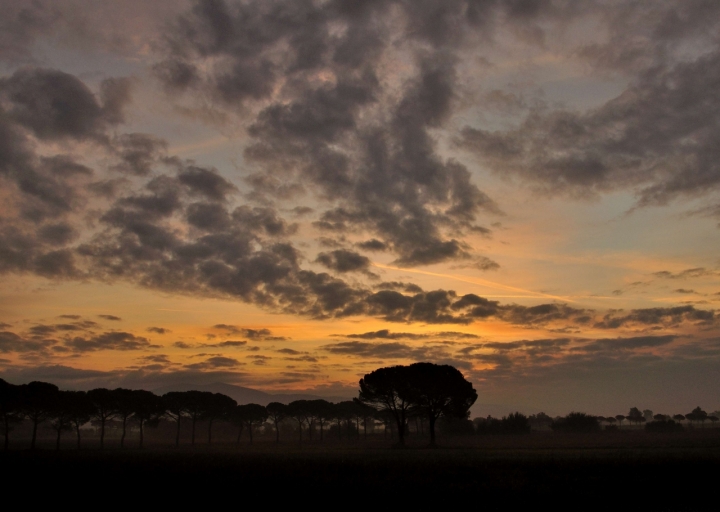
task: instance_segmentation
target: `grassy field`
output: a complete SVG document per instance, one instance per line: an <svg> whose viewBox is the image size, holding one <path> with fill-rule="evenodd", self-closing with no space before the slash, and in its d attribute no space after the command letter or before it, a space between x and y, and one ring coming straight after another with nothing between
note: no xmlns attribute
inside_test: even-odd
<svg viewBox="0 0 720 512"><path fill-rule="evenodd" d="M243 493L244 499L267 500L274 491L277 500L330 490L348 497L370 494L375 498L423 500L462 499L493 506L550 503L557 510L580 504L580 509L628 510L631 503L659 510L708 510L716 500L715 490L720 472L720 431L711 429L678 434L652 435L641 432L600 433L591 435L532 434L527 436L479 436L443 440L441 448L427 449L418 439L404 449L395 449L384 439L299 444L287 441L278 445L265 441L247 444L184 445L178 449L157 445L142 450L118 448L110 443L104 452L95 449L73 450L68 447L56 453L47 446L34 452L18 449L0 454L6 488L31 477L59 490L79 483L97 490L116 488L157 491L159 485L182 486L187 497L213 489Z"/></svg>

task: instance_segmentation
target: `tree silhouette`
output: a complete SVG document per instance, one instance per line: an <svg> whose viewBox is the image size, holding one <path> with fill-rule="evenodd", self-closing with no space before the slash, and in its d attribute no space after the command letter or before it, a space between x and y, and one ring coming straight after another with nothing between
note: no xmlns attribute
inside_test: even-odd
<svg viewBox="0 0 720 512"><path fill-rule="evenodd" d="M50 425L56 432L56 451L60 449L61 435L63 431L71 430L73 426L72 406L71 402L74 397L74 392L68 391L59 391L56 396L50 417Z"/></svg>
<svg viewBox="0 0 720 512"><path fill-rule="evenodd" d="M81 446L81 434L80 427L92 419L94 408L88 397L86 392L82 391L65 391L64 405L69 414L72 425L76 431L77 447L79 450Z"/></svg>
<svg viewBox="0 0 720 512"><path fill-rule="evenodd" d="M378 369L364 376L359 382L360 390L358 399L364 403L391 414L396 423L398 435L398 446L404 446L408 413L414 404L410 400L408 366L392 366Z"/></svg>
<svg viewBox="0 0 720 512"><path fill-rule="evenodd" d="M312 406L310 405L308 400L297 400L287 404L287 416L296 420L298 424L299 442L302 443L302 435L303 425L307 424L310 431L312 428L312 423L314 420L312 413Z"/></svg>
<svg viewBox="0 0 720 512"><path fill-rule="evenodd" d="M693 423L696 422L701 422L702 426L708 418L708 414L703 409L698 406L689 413L685 415L685 418Z"/></svg>
<svg viewBox="0 0 720 512"><path fill-rule="evenodd" d="M32 424L32 428L31 449L35 449L38 425L52 416L55 410L59 391L58 387L52 384L38 381L34 381L22 386L20 394L22 402L21 406L24 416L30 420Z"/></svg>
<svg viewBox="0 0 720 512"><path fill-rule="evenodd" d="M318 399L309 401L309 404L312 409L313 414L320 428L320 441L322 441L324 436L324 425L331 421L334 417L333 404L323 399Z"/></svg>
<svg viewBox="0 0 720 512"><path fill-rule="evenodd" d="M163 407L162 399L150 391L142 390L132 390L133 408L133 421L138 424L140 436L139 443L139 447L143 449L144 443L144 427L149 424L156 424L165 411Z"/></svg>
<svg viewBox="0 0 720 512"><path fill-rule="evenodd" d="M266 410L268 414L269 419L273 422L275 428L276 434L276 443L279 443L280 439L279 427L279 423L288 416L288 409L287 405L277 402L271 402L266 406Z"/></svg>
<svg viewBox="0 0 720 512"><path fill-rule="evenodd" d="M176 433L175 446L179 448L180 436L181 420L188 415L187 402L187 395L183 392L168 392L162 396L162 407L164 410L167 417L176 422Z"/></svg>
<svg viewBox="0 0 720 512"><path fill-rule="evenodd" d="M104 448L105 427L108 421L116 417L118 413L117 393L105 388L98 388L88 391L87 396L93 407L92 417L100 422L101 431L100 440L100 449Z"/></svg>
<svg viewBox="0 0 720 512"><path fill-rule="evenodd" d="M408 400L419 413L424 414L429 423L430 439L431 446L435 445L436 436L435 429L436 421L442 416L460 418L467 418L469 410L478 397L471 383L466 380L460 371L449 365L439 365L431 363L421 362L412 364L407 369L408 387L403 391L408 393Z"/></svg>
<svg viewBox="0 0 720 512"><path fill-rule="evenodd" d="M236 408L236 416L242 424L248 428L250 443L253 443L253 430L255 426L263 424L267 420L269 415L266 408L258 404L250 403L252 404L238 405ZM240 439L240 434L238 437L238 443Z"/></svg>
<svg viewBox="0 0 720 512"><path fill-rule="evenodd" d="M565 417L557 419L552 423L551 427L553 431L576 432L592 432L600 429L599 423L596 417L584 413L572 412Z"/></svg>
<svg viewBox="0 0 720 512"><path fill-rule="evenodd" d="M684 415L680 414L676 414L672 416L674 420L679 422L687 420L686 419L686 417Z"/></svg>
<svg viewBox="0 0 720 512"><path fill-rule="evenodd" d="M374 408L368 405L363 403L358 399L354 397L353 402L353 411L357 419L362 419L363 427L363 437L367 440L367 427L370 422L372 422L377 412ZM358 429L358 437L359 435L359 427Z"/></svg>
<svg viewBox="0 0 720 512"><path fill-rule="evenodd" d="M12 429L14 424L22 421L21 396L21 387L9 383L0 378L0 419L2 422L1 427L4 437L4 449L6 452L9 448L9 434Z"/></svg>
<svg viewBox="0 0 720 512"><path fill-rule="evenodd" d="M636 425L645 420L642 412L636 407L632 407L634 408L631 408L626 418L629 422L635 423Z"/></svg>
<svg viewBox="0 0 720 512"><path fill-rule="evenodd" d="M208 420L208 444L212 444L212 428L214 420L223 419L230 419L231 414L237 405L236 401L230 397L220 393L209 394L204 396L204 411L202 415L203 419Z"/></svg>
<svg viewBox="0 0 720 512"><path fill-rule="evenodd" d="M121 388L117 388L111 392L115 395L116 411L116 416L120 419L122 427L122 431L120 447L124 449L124 443L126 435L128 421L135 412L135 396L133 390Z"/></svg>
<svg viewBox="0 0 720 512"><path fill-rule="evenodd" d="M625 417L626 416L618 414L620 415L616 415L615 418L618 422L621 427L622 425L622 423L625 419Z"/></svg>

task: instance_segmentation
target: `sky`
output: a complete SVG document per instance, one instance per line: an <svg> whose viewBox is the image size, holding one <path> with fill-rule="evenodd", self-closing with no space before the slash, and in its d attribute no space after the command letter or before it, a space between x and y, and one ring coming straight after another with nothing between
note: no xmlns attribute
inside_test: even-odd
<svg viewBox="0 0 720 512"><path fill-rule="evenodd" d="M617 414L635 406L665 413L720 409L720 194L720 3L713 0L604 1L534 0L154 0L0 0L0 233L0 377L14 383L45 380L67 389L114 387L154 389L222 382L273 392L300 391L323 396L355 396L359 378L378 367L422 361L455 365L479 392L473 413L524 412Z"/></svg>

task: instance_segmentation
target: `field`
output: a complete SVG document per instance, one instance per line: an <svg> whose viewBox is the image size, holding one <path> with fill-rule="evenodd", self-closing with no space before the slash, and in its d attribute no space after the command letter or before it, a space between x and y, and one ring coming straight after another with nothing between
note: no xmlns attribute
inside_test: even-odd
<svg viewBox="0 0 720 512"><path fill-rule="evenodd" d="M197 497L209 489L242 494L244 500L258 500L266 504L315 495L314 504L322 509L325 492L340 493L348 506L363 496L410 501L461 500L492 507L544 503L556 510L571 508L617 510L629 510L632 504L656 510L709 510L717 503L715 488L720 472L720 429L698 429L684 433L655 435L634 431L578 435L535 432L526 436L474 436L442 439L440 448L428 449L419 438L411 441L406 449L397 449L381 437L340 442L332 439L300 445L288 439L278 445L265 439L250 445L246 440L239 445L228 443L184 445L177 449L156 443L145 449L119 449L115 439L102 451L95 449L74 450L69 444L56 453L48 442L35 452L19 448L0 454L0 464L6 469L3 482L9 486L23 482L29 475L47 487L61 489L80 484L96 490L121 488L158 491L163 484L175 488L180 484L185 497Z"/></svg>

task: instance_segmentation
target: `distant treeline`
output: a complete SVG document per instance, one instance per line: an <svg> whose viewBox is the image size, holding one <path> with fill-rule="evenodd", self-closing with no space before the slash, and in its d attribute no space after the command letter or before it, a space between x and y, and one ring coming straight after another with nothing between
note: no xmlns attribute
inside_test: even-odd
<svg viewBox="0 0 720 512"><path fill-rule="evenodd" d="M0 429L4 437L4 448L8 450L11 431L23 422L30 427L30 447L35 449L39 425L52 427L58 450L63 432L74 431L78 449L81 445L83 427L89 423L98 429L100 448L104 447L107 428L120 430L120 446L124 447L130 427L139 432L139 446L143 447L146 427L174 424L174 444L180 446L181 426L189 426L192 445L196 440L196 427L201 423L206 429L207 443L213 443L213 426L221 422L235 427L238 444L245 431L250 441L261 426L263 433L273 432L276 443L280 441L282 425L293 424L299 442L303 442L303 432L311 442L315 435L321 442L330 428L339 436L345 431L359 438L362 430L365 437L379 424L384 427L383 436L389 435L402 445L408 432L429 436L430 443L435 444L435 424L440 420L446 434L527 434L533 429L545 429L563 432L588 432L615 429L625 421L637 425L644 423L647 431L674 431L683 429L682 421L691 424L719 421L716 414L709 415L698 407L688 414L669 416L632 408L627 416L601 417L575 412L563 417L552 418L543 413L529 416L517 413L498 419L492 417L468 419L470 408L478 396L472 386L453 366L428 363L416 363L412 365L381 368L365 375L360 381L359 397L349 401L333 403L324 400L299 400L286 404L273 402L265 406L257 404L238 405L235 400L223 394L203 391L168 392L162 396L143 390L97 388L89 391L61 391L56 385L37 381L21 385L14 385L0 379Z"/></svg>

